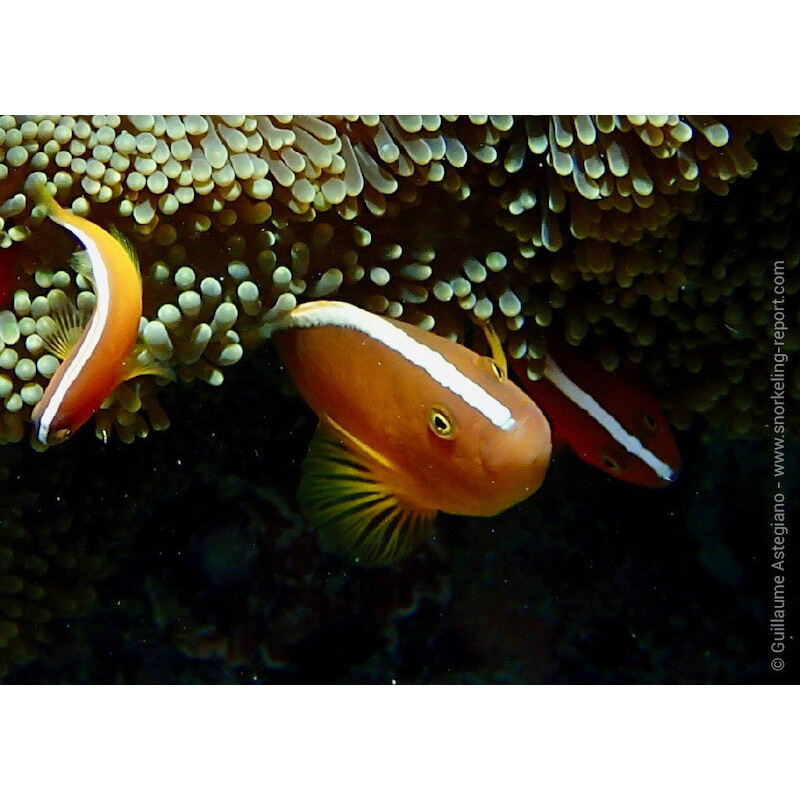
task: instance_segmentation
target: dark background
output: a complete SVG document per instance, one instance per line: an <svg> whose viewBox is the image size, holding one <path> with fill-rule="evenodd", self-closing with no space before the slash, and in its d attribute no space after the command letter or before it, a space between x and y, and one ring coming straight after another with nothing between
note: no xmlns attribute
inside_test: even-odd
<svg viewBox="0 0 800 800"><path fill-rule="evenodd" d="M172 426L132 445L97 440L89 423L68 444L39 455L24 445L5 447L6 497L26 495L15 515L31 530L41 527L40 550L50 541L43 605L53 610L53 619L20 623L32 651L7 663L5 682L293 682L512 682L771 682L798 679L796 641L784 655L788 668L779 675L770 670L772 441L731 441L701 423L678 436L684 467L676 487L653 491L615 481L564 451L556 457L541 489L524 503L491 520L440 516L433 542L396 567L364 570L320 553L294 501L300 463L316 424L268 347L232 370L223 387L169 386L161 396ZM800 456L794 443L787 469L790 502L796 510ZM787 553L789 590L798 583L796 545ZM797 630L796 590L787 631Z"/></svg>

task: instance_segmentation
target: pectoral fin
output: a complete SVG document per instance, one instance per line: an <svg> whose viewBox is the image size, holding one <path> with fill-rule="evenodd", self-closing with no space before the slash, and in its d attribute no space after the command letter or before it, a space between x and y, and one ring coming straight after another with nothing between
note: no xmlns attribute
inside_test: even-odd
<svg viewBox="0 0 800 800"><path fill-rule="evenodd" d="M417 507L407 499L399 497L392 485L394 465L328 419L318 427L303 465L303 473L298 493L301 507L315 526L322 548L365 566L385 565L400 560L429 537L437 511Z"/></svg>
<svg viewBox="0 0 800 800"><path fill-rule="evenodd" d="M87 252L83 250L78 250L73 253L70 259L70 264L74 271L88 280L94 286L94 277L90 258Z"/></svg>
<svg viewBox="0 0 800 800"><path fill-rule="evenodd" d="M59 289L50 294L50 316L51 324L50 328L42 331L41 335L45 349L60 360L64 361L80 339L86 324L86 321L72 301Z"/></svg>

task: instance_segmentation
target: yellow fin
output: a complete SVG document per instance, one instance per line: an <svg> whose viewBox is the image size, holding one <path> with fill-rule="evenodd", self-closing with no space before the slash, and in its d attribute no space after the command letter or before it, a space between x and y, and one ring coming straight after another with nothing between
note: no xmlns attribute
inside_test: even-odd
<svg viewBox="0 0 800 800"><path fill-rule="evenodd" d="M54 331L41 335L45 349L60 360L64 362L80 338L86 325L86 321L73 303L67 296L62 294L56 296L62 298L51 303L50 316L54 324Z"/></svg>
<svg viewBox="0 0 800 800"><path fill-rule="evenodd" d="M138 342L129 356L123 361L119 384L134 378L148 375L171 381L176 381L175 373L171 367L165 363L153 360L143 361L143 353L146 345Z"/></svg>
<svg viewBox="0 0 800 800"><path fill-rule="evenodd" d="M300 506L315 526L322 548L365 566L385 565L400 560L428 538L436 516L436 510L419 508L393 494L384 484L379 475L389 463L329 420L318 427L303 465L303 473L298 492Z"/></svg>
<svg viewBox="0 0 800 800"><path fill-rule="evenodd" d="M89 256L85 250L78 250L71 255L70 264L73 270L77 273L88 279L94 285L93 273Z"/></svg>
<svg viewBox="0 0 800 800"><path fill-rule="evenodd" d="M117 240L126 252L134 265L141 280L141 271L137 253L131 241L121 232L114 226L111 226L109 230L110 234Z"/></svg>
<svg viewBox="0 0 800 800"><path fill-rule="evenodd" d="M486 320L477 319L478 324L481 326L490 348L492 359L502 374L503 379L507 378L508 374L507 361L500 339L490 321Z"/></svg>

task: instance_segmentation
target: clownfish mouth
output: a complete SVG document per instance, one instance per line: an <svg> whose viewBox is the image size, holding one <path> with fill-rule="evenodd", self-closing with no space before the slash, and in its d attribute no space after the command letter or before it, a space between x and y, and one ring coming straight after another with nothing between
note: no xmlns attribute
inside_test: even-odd
<svg viewBox="0 0 800 800"><path fill-rule="evenodd" d="M481 452L481 468L487 480L492 486L493 501L486 515L498 513L530 496L542 484L551 460L552 446L549 423L543 413L536 408L536 413L529 413L515 423L508 436L487 441Z"/></svg>

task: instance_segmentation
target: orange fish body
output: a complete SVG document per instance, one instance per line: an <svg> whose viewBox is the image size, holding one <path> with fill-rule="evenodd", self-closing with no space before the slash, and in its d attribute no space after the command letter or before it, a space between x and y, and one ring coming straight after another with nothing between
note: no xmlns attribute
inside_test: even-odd
<svg viewBox="0 0 800 800"><path fill-rule="evenodd" d="M436 511L473 516L492 516L526 498L540 486L549 463L551 450L549 425L541 411L505 374L491 358L478 355L463 346L403 322L386 319L341 302L319 301L298 306L274 331L274 343L297 388L320 419L321 430L329 438L337 439L349 454L356 474L363 469L376 503L387 506L381 513L391 513L395 506L407 513L410 519L432 521ZM406 548L394 542L368 553L356 547L350 549L362 563L383 563L405 553ZM313 487L327 484L326 471L317 469L305 481L312 507L320 492ZM330 495L364 494L357 486L329 485L321 491ZM353 514L355 528L364 527L363 537L369 540L369 526L375 521ZM342 530L332 532L329 539L342 535Z"/></svg>
<svg viewBox="0 0 800 800"><path fill-rule="evenodd" d="M523 388L544 411L552 427L554 444L565 443L583 460L619 479L643 486L657 488L671 484L677 477L680 467L680 455L669 425L656 399L651 392L623 369L611 373L579 356L573 349L549 343L544 372L539 381L528 378L526 359L512 360L512 367Z"/></svg>
<svg viewBox="0 0 800 800"><path fill-rule="evenodd" d="M61 208L44 189L39 200L47 205L49 217L74 235L85 249L90 263L96 298L95 307L83 332L53 376L32 415L36 437L43 444L53 444L63 441L92 416L125 376L125 361L131 353L136 342L142 310L142 292L141 279L135 258L123 242L98 226Z"/></svg>

